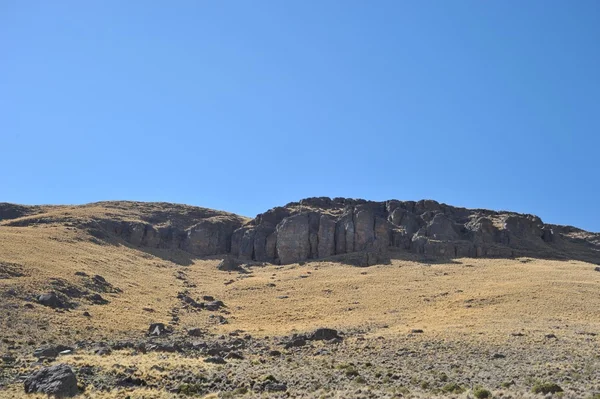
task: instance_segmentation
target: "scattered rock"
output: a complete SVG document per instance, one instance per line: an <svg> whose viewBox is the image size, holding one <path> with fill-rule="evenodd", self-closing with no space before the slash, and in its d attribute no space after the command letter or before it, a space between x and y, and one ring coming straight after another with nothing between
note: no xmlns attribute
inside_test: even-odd
<svg viewBox="0 0 600 399"><path fill-rule="evenodd" d="M99 294L94 294L90 295L86 298L93 304L100 305L104 305L109 303L109 301L105 299Z"/></svg>
<svg viewBox="0 0 600 399"><path fill-rule="evenodd" d="M67 307L64 301L60 299L58 295L54 292L49 292L47 293L41 294L37 299L37 300L41 305L53 308L57 308L61 309Z"/></svg>
<svg viewBox="0 0 600 399"><path fill-rule="evenodd" d="M35 372L24 380L25 393L42 393L60 398L61 397L70 397L75 396L78 392L77 379L71 368L65 364L60 364L50 367L45 367Z"/></svg>
<svg viewBox="0 0 600 399"><path fill-rule="evenodd" d="M201 328L191 328L193 329L189 329L187 332L189 336L198 337L202 336L204 334Z"/></svg>
<svg viewBox="0 0 600 399"><path fill-rule="evenodd" d="M306 340L303 338L295 338L285 344L285 348L287 349L295 347L301 347L306 345Z"/></svg>
<svg viewBox="0 0 600 399"><path fill-rule="evenodd" d="M112 352L112 351L109 347L103 346L102 346L95 348L93 351L93 353L99 356L107 356L111 354Z"/></svg>
<svg viewBox="0 0 600 399"><path fill-rule="evenodd" d="M333 329L327 328L320 328L316 330L308 337L308 340L324 340L329 341L329 340L341 338L338 334L338 331Z"/></svg>
<svg viewBox="0 0 600 399"><path fill-rule="evenodd" d="M245 270L242 266L243 262L240 261L235 258L230 256L226 256L217 266L217 269L223 271L234 272L245 272Z"/></svg>
<svg viewBox="0 0 600 399"><path fill-rule="evenodd" d="M225 306L223 302L218 300L214 301L213 301L206 303L204 307L209 311L216 311Z"/></svg>
<svg viewBox="0 0 600 399"><path fill-rule="evenodd" d="M131 376L128 376L117 381L116 385L122 387L147 386L145 385L147 385L146 381L140 378Z"/></svg>
<svg viewBox="0 0 600 399"><path fill-rule="evenodd" d="M231 359L240 360L244 359L244 357L241 353L231 351L233 352L229 352L225 357L225 359Z"/></svg>
<svg viewBox="0 0 600 399"><path fill-rule="evenodd" d="M61 352L66 351L72 351L73 349L69 347L62 345L58 345L56 346L47 346L41 347L36 349L33 354L38 360L49 359L53 359L57 357Z"/></svg>
<svg viewBox="0 0 600 399"><path fill-rule="evenodd" d="M283 383L269 382L264 386L264 390L268 392L282 392L287 390L287 384Z"/></svg>
<svg viewBox="0 0 600 399"><path fill-rule="evenodd" d="M149 328L148 333L149 336L161 336L166 335L171 333L172 331L166 327L164 323L152 323Z"/></svg>

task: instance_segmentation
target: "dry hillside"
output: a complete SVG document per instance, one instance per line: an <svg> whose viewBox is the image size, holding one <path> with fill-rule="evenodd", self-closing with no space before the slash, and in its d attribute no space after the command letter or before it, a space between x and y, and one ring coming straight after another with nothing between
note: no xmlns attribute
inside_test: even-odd
<svg viewBox="0 0 600 399"><path fill-rule="evenodd" d="M260 231L269 215L250 220L236 215L202 208L162 203L105 202L79 206L50 206L30 207L7 204L0 205L0 398L36 397L24 393L23 381L42 366L69 364L77 377L79 396L87 398L274 397L374 398L379 397L485 397L520 398L554 394L567 398L599 398L600 392L600 271L591 260L597 235L563 227L558 256L472 257L417 253L390 245L383 256L373 248L284 264L263 261L233 253L231 238L239 231ZM291 203L284 218L315 211ZM578 245L577 233L585 248L585 258L570 253L570 245ZM159 336L149 336L149 325L163 322ZM289 247L280 228L276 243L286 252ZM335 329L338 333L310 334L322 327ZM333 218L342 210L332 208L322 211Z"/></svg>

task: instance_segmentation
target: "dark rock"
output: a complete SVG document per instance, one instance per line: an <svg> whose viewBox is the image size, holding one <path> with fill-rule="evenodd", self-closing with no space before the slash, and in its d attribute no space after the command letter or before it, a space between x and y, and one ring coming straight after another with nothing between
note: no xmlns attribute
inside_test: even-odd
<svg viewBox="0 0 600 399"><path fill-rule="evenodd" d="M270 382L264 386L264 390L268 392L282 392L287 390L287 384L284 383Z"/></svg>
<svg viewBox="0 0 600 399"><path fill-rule="evenodd" d="M214 301L215 299L214 297L209 295L206 295L202 297L204 301Z"/></svg>
<svg viewBox="0 0 600 399"><path fill-rule="evenodd" d="M53 359L57 357L59 353L67 350L73 350L72 348L62 345L55 346L46 346L38 348L34 351L34 357L41 360L44 359Z"/></svg>
<svg viewBox="0 0 600 399"><path fill-rule="evenodd" d="M495 359L504 359L506 356L504 354L496 353L492 355L492 358Z"/></svg>
<svg viewBox="0 0 600 399"><path fill-rule="evenodd" d="M333 329L327 328L319 328L309 335L308 339L311 340L326 340L326 341L338 338L342 338L338 335L338 331Z"/></svg>
<svg viewBox="0 0 600 399"><path fill-rule="evenodd" d="M306 345L306 340L303 338L297 338L290 341L285 344L285 348L287 349L295 347L301 347Z"/></svg>
<svg viewBox="0 0 600 399"><path fill-rule="evenodd" d="M225 306L223 302L218 300L216 301L207 302L204 307L205 307L206 310L211 311L216 311Z"/></svg>
<svg viewBox="0 0 600 399"><path fill-rule="evenodd" d="M102 346L95 348L93 351L94 354L101 356L107 356L111 354L112 352L112 351L109 347L103 346Z"/></svg>
<svg viewBox="0 0 600 399"><path fill-rule="evenodd" d="M192 328L187 331L188 335L194 337L199 337L204 335L204 333L202 329L200 328Z"/></svg>
<svg viewBox="0 0 600 399"><path fill-rule="evenodd" d="M600 266L598 266L593 269L597 272L600 272Z"/></svg>
<svg viewBox="0 0 600 399"><path fill-rule="evenodd" d="M229 352L225 357L225 359L231 359L240 360L244 359L244 357L241 353L231 351L233 352Z"/></svg>
<svg viewBox="0 0 600 399"><path fill-rule="evenodd" d="M421 329L413 329L412 328L411 333L416 334L420 334L425 332Z"/></svg>
<svg viewBox="0 0 600 399"><path fill-rule="evenodd" d="M178 297L186 306L196 309L200 309L204 308L204 304L196 301L185 293L180 293L179 292Z"/></svg>
<svg viewBox="0 0 600 399"><path fill-rule="evenodd" d="M309 258L310 254L309 229L309 219L308 214L298 214L284 219L278 224L276 230L277 234L276 249L278 258L282 264L286 264L303 261Z"/></svg>
<svg viewBox="0 0 600 399"><path fill-rule="evenodd" d="M162 323L152 323L149 328L148 331L148 335L151 336L161 336L166 335L171 333L172 331L168 328Z"/></svg>
<svg viewBox="0 0 600 399"><path fill-rule="evenodd" d="M42 294L37 298L38 302L43 305L48 307L61 309L67 307L64 301L60 299L56 293L54 292L50 292Z"/></svg>
<svg viewBox="0 0 600 399"><path fill-rule="evenodd" d="M99 294L94 294L90 295L86 298L93 304L100 305L104 305L109 303L109 301L105 299Z"/></svg>
<svg viewBox="0 0 600 399"><path fill-rule="evenodd" d="M42 393L60 398L61 397L70 397L75 396L78 392L77 379L71 368L65 364L60 364L50 367L45 367L35 372L24 381L25 393Z"/></svg>
<svg viewBox="0 0 600 399"><path fill-rule="evenodd" d="M131 376L127 376L127 377L121 379L117 381L116 385L122 387L147 386L145 385L147 385L146 381L140 378Z"/></svg>
<svg viewBox="0 0 600 399"><path fill-rule="evenodd" d="M223 271L228 271L243 272L245 271L242 265L244 263L230 256L226 256L217 266L217 269Z"/></svg>

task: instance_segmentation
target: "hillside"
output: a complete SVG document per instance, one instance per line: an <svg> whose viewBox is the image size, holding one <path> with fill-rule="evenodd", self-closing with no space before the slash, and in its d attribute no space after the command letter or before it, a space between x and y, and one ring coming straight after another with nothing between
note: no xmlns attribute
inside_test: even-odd
<svg viewBox="0 0 600 399"><path fill-rule="evenodd" d="M584 398L600 394L600 313L599 235L569 227L546 225L536 216L452 207L431 201L378 203L358 200L312 198L268 211L252 219L210 209L163 203L103 202L79 206L23 206L0 203L0 398L25 397L22 380L43 365L67 363L76 372L82 398L163 398L212 395L223 397L468 397L478 385L499 397L536 397L532 390L544 383L557 383L565 397ZM338 331L321 339L309 334L324 326ZM52 352L59 344L72 351L59 355ZM39 360L40 349L50 350L52 356ZM150 336L158 322L160 336Z"/></svg>

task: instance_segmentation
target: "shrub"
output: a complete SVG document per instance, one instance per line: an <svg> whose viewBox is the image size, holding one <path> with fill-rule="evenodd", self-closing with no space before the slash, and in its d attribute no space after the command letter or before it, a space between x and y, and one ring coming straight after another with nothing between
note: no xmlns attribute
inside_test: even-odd
<svg viewBox="0 0 600 399"><path fill-rule="evenodd" d="M459 394L464 392L466 390L465 389L456 383L449 383L442 388L442 391L446 393L450 393Z"/></svg>
<svg viewBox="0 0 600 399"><path fill-rule="evenodd" d="M354 368L352 367L346 369L345 374L348 377L355 377L359 376L359 372Z"/></svg>
<svg viewBox="0 0 600 399"><path fill-rule="evenodd" d="M481 387L476 387L473 392L473 395L478 399L487 399L492 397L492 395L490 391Z"/></svg>
<svg viewBox="0 0 600 399"><path fill-rule="evenodd" d="M563 392L563 390L560 386L555 383L543 382L538 382L532 387L532 392L537 394L540 393L545 394L552 393L552 394L556 393Z"/></svg>

